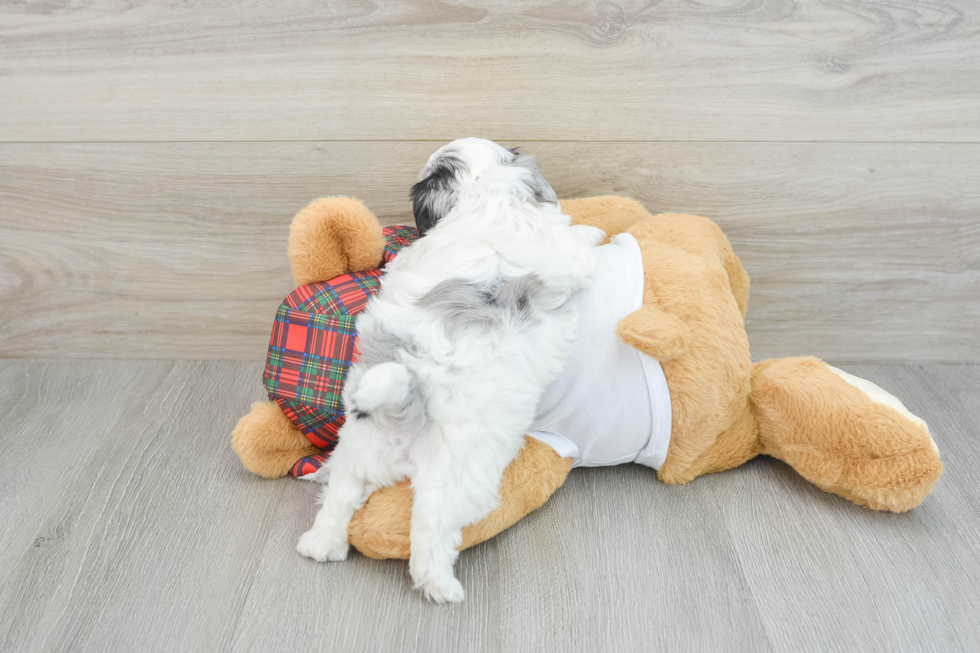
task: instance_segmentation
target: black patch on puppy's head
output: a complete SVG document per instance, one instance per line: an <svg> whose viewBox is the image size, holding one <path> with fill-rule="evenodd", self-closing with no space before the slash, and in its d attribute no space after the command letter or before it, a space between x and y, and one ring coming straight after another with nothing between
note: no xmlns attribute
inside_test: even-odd
<svg viewBox="0 0 980 653"><path fill-rule="evenodd" d="M424 178L413 186L410 193L413 204L413 211L416 224L420 237L424 237L451 209L455 203L457 175L462 168L462 160L449 153L434 161L426 169Z"/></svg>
<svg viewBox="0 0 980 653"><path fill-rule="evenodd" d="M437 151L423 169L420 181L412 187L410 195L413 202L413 211L420 238L424 236L455 207L461 195L468 192L466 186L481 180L499 192L503 189L515 198L535 205L550 204L557 205L557 198L553 189L544 178L533 156L521 153L517 148L507 149L486 139L466 138L454 141Z"/></svg>

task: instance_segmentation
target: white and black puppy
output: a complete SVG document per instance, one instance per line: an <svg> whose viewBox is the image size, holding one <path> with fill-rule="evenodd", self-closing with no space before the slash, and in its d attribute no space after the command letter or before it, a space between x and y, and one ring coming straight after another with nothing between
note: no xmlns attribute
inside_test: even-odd
<svg viewBox="0 0 980 653"><path fill-rule="evenodd" d="M338 445L318 475L326 478L322 507L312 528L299 539L299 553L321 561L347 558L347 527L353 514L374 490L410 477L414 495L410 535L412 580L432 601L462 601L465 592L453 572L462 528L483 518L496 506L502 473L519 451L544 389L558 376L574 341L577 316L572 294L590 285L598 264L593 249L605 237L601 229L572 225L531 157L483 139L465 138L442 147L428 161L411 193L421 237L387 267L381 289L358 319L360 358L351 368L343 393L348 420L340 431Z"/></svg>

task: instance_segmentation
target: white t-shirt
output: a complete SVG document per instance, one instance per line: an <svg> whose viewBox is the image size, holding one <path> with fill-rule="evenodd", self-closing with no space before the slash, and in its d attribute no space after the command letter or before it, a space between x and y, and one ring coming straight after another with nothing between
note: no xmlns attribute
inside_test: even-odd
<svg viewBox="0 0 980 653"><path fill-rule="evenodd" d="M593 286L575 295L579 310L579 325L573 351L559 378L548 387L539 403L535 421L528 435L551 446L563 457L572 457L574 466L592 467L634 462L658 469L664 464L669 444L672 418L668 386L660 362L621 342L615 332L617 322L642 305L644 272L639 246L632 234L618 234L609 244L596 248L600 266Z"/></svg>

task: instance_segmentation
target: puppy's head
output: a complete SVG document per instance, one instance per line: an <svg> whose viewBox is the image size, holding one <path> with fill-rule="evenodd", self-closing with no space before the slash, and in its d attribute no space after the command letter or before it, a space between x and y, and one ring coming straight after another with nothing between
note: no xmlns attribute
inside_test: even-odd
<svg viewBox="0 0 980 653"><path fill-rule="evenodd" d="M533 156L519 153L516 149L507 149L489 140L474 138L464 138L452 142L442 147L431 156L420 175L420 181L413 186L411 192L414 215L419 233L422 237L453 209L462 198L477 193L506 195L513 199L538 205L548 203L558 205L555 192L541 174Z"/></svg>

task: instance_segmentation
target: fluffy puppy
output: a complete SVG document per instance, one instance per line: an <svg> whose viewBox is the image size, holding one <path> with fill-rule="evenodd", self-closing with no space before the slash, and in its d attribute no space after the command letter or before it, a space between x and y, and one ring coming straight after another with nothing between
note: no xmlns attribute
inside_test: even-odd
<svg viewBox="0 0 980 653"><path fill-rule="evenodd" d="M422 237L388 265L381 289L358 319L359 357L345 382L344 401L348 418L331 457L318 474L328 482L314 526L298 540L298 552L320 561L347 558L347 527L353 514L374 490L410 477L414 495L410 537L410 571L415 586L436 602L463 600L464 590L452 572L463 527L484 518L496 505L502 473L519 451L544 388L558 376L573 343L578 315L571 295L590 284L598 264L593 249L605 237L601 229L572 225L532 158L484 139L466 138L445 145L430 158L412 192L416 221Z"/></svg>

